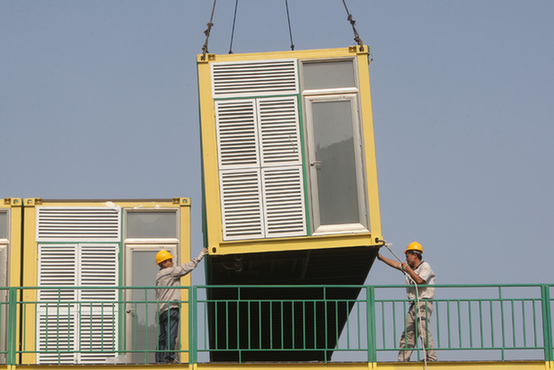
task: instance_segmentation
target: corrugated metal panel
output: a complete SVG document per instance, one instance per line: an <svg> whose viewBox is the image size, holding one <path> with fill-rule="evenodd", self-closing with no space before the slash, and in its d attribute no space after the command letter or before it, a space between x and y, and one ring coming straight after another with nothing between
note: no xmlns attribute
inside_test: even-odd
<svg viewBox="0 0 554 370"><path fill-rule="evenodd" d="M37 241L120 241L120 212L116 209L104 207L37 207Z"/></svg>
<svg viewBox="0 0 554 370"><path fill-rule="evenodd" d="M258 169L253 170L235 171L225 171L220 173L223 232L223 240L234 240L260 238L264 236L262 217L262 203L260 174Z"/></svg>
<svg viewBox="0 0 554 370"><path fill-rule="evenodd" d="M301 164L301 154L297 100L297 97L287 97L283 98L266 98L258 100L259 122L260 137L262 150L262 166L290 164Z"/></svg>
<svg viewBox="0 0 554 370"><path fill-rule="evenodd" d="M211 63L212 93L213 98L218 98L238 96L255 96L285 94L298 94L297 61L294 59L283 59L279 60L263 60L244 62L235 62Z"/></svg>
<svg viewBox="0 0 554 370"><path fill-rule="evenodd" d="M243 99L230 101L216 102L216 118L218 142L219 165L221 169L237 167L256 167L259 165L258 152L258 139L254 100Z"/></svg>
<svg viewBox="0 0 554 370"><path fill-rule="evenodd" d="M306 235L306 221L304 203L304 191L301 165L294 167L263 169L263 176L264 200L266 230L267 237L276 237L299 236Z"/></svg>

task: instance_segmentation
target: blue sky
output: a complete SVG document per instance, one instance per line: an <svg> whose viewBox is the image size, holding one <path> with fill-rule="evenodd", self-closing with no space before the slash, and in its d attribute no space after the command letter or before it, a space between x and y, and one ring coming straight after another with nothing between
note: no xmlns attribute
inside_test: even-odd
<svg viewBox="0 0 554 370"><path fill-rule="evenodd" d="M554 251L552 233L554 226L554 37L554 2L547 0L421 0L348 0L361 39L369 46L373 59L370 68L383 232L399 256L410 241L420 241L440 283L550 283ZM84 198L103 199L192 197L193 209L193 255L201 248L201 197L199 130L196 72L196 54L200 53L213 2L205 0L0 0L0 146L1 168L0 197ZM341 0L288 0L295 49L346 47L355 41ZM240 0L233 44L234 53L290 50L284 0ZM218 0L209 45L210 53L228 53L235 0ZM399 284L404 278L378 261L367 280L372 284ZM202 273L192 281L202 283Z"/></svg>

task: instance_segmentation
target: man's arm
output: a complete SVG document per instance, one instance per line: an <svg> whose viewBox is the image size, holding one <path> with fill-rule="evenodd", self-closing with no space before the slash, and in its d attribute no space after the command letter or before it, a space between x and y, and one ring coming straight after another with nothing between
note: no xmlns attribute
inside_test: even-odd
<svg viewBox="0 0 554 370"><path fill-rule="evenodd" d="M390 266L401 271L405 272L414 280L416 284L423 284L426 282L419 275L415 273L411 267L408 264L404 263L400 263L398 262L382 256L379 252L377 256L377 258L385 263Z"/></svg>
<svg viewBox="0 0 554 370"><path fill-rule="evenodd" d="M200 254L194 259L181 265L182 266L177 266L174 270L173 275L179 277L186 275L195 269L199 263L204 257L206 255L208 255L208 250L207 248L203 248Z"/></svg>
<svg viewBox="0 0 554 370"><path fill-rule="evenodd" d="M427 282L419 276L408 264L404 263L403 264L404 270L415 282L415 283L419 285L424 284Z"/></svg>
<svg viewBox="0 0 554 370"><path fill-rule="evenodd" d="M377 258L381 261L394 268L402 271L403 270L402 267L403 264L382 256L379 252L377 255Z"/></svg>

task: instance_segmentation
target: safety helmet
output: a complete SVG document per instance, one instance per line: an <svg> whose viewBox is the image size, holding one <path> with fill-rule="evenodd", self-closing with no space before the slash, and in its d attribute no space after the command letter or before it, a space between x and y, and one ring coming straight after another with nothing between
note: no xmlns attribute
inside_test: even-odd
<svg viewBox="0 0 554 370"><path fill-rule="evenodd" d="M422 247L420 243L413 241L415 242L410 243L407 247L405 254L410 251L416 252L419 253L423 253L423 251Z"/></svg>
<svg viewBox="0 0 554 370"><path fill-rule="evenodd" d="M156 263L157 264L159 264L169 259L175 258L166 250L162 250L158 252L155 257Z"/></svg>

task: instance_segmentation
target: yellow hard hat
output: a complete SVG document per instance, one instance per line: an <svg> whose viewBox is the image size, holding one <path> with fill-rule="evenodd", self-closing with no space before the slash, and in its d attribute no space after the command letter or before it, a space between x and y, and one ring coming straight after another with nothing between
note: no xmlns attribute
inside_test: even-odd
<svg viewBox="0 0 554 370"><path fill-rule="evenodd" d="M156 263L157 264L159 264L169 259L175 258L166 250L162 250L158 252L155 257Z"/></svg>
<svg viewBox="0 0 554 370"><path fill-rule="evenodd" d="M423 253L423 251L422 247L420 243L413 241L415 242L410 243L407 247L405 254L409 251L413 251L421 253Z"/></svg>

